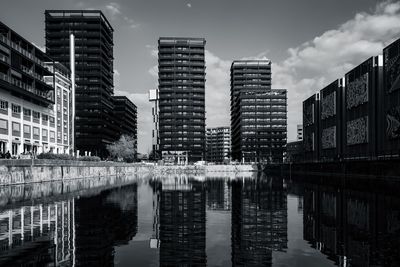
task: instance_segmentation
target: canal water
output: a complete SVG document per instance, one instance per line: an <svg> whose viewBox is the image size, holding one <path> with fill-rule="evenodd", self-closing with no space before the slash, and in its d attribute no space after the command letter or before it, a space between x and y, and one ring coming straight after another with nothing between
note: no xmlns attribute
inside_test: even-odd
<svg viewBox="0 0 400 267"><path fill-rule="evenodd" d="M340 177L301 177L267 176L259 174L245 177L203 177L199 176L137 177L112 184L96 180L79 185L58 183L0 188L0 266L312 266L400 266L400 204L399 185L394 182L380 182Z"/></svg>

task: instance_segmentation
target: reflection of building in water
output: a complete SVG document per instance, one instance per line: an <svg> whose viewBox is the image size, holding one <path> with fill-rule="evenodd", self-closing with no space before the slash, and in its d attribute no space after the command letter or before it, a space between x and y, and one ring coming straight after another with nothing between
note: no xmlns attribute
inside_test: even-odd
<svg viewBox="0 0 400 267"><path fill-rule="evenodd" d="M75 257L74 238L75 234L74 211L74 200L68 200L46 205L27 206L16 209L12 209L0 213L0 244L1 248L0 259L0 265L5 266L18 265L22 264L25 266L41 266L49 263L53 263L57 265L73 265L75 261Z"/></svg>
<svg viewBox="0 0 400 267"><path fill-rule="evenodd" d="M162 182L162 189L159 193L160 197L159 215L160 217L159 223L160 249L160 266L194 266L206 264L206 254L205 250L206 238L206 230L205 191L203 183L189 180L189 183L179 183L186 180L178 179L170 179Z"/></svg>
<svg viewBox="0 0 400 267"><path fill-rule="evenodd" d="M222 179L211 179L206 181L207 189L207 209L212 210L230 210L231 208L231 189L230 184L229 184L227 179L220 178Z"/></svg>
<svg viewBox="0 0 400 267"><path fill-rule="evenodd" d="M380 195L376 193L356 191L346 189L314 185L308 185L305 190L304 199L304 239L310 242L312 247L317 248L340 266L348 266L351 262L351 266L400 266L400 199L386 195Z"/></svg>
<svg viewBox="0 0 400 267"><path fill-rule="evenodd" d="M128 243L137 234L137 184L134 184L126 186L104 191L97 195L90 197L83 197L76 201L75 209L76 225L76 261L78 266L112 266L114 262L114 246Z"/></svg>
<svg viewBox="0 0 400 267"><path fill-rule="evenodd" d="M262 180L256 179L238 180L232 181L232 265L237 266L272 266L272 251L284 251L287 247L287 200L286 189L284 189L282 179L266 178Z"/></svg>

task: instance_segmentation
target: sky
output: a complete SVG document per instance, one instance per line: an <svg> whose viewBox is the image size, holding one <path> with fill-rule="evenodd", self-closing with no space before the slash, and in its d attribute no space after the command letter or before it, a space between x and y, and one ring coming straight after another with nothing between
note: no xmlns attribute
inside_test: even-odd
<svg viewBox="0 0 400 267"><path fill-rule="evenodd" d="M296 140L296 125L302 123L302 101L347 72L368 58L382 53L383 47L400 37L400 1L352 0L164 0L90 0L86 1L70 0L3 0L0 16L0 20L24 37L40 47L44 47L44 10L49 9L101 9L114 28L114 82L116 95L126 95L138 106L138 152L147 153L151 150L151 132L152 126L151 105L148 101L148 90L157 88L157 41L160 36L206 37L206 127L230 126L229 104L229 69L232 61L239 59L257 59L267 58L272 61L272 87L288 89L288 141Z"/></svg>

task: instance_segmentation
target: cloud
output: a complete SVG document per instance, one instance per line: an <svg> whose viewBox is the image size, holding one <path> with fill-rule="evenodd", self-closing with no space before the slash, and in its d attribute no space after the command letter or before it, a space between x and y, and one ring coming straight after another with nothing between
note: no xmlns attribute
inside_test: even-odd
<svg viewBox="0 0 400 267"><path fill-rule="evenodd" d="M120 5L118 3L112 2L105 6L105 8L108 14L110 15L111 19L116 19L116 15L117 16L121 14Z"/></svg>
<svg viewBox="0 0 400 267"><path fill-rule="evenodd" d="M187 3L186 7L187 6L189 8L193 7L192 6L191 3Z"/></svg>
<svg viewBox="0 0 400 267"><path fill-rule="evenodd" d="M120 72L116 69L114 69L114 89L117 90L119 89L120 85L120 76L121 78Z"/></svg>
<svg viewBox="0 0 400 267"><path fill-rule="evenodd" d="M272 62L272 88L283 88L288 90L288 140L296 140L296 125L302 123L302 101L334 80L343 76L347 72L370 57L382 53L382 48L399 37L400 29L400 2L384 2L377 5L373 11L369 13L364 12L358 13L351 19L340 25L335 29L331 29L299 46L288 49L288 57L280 62ZM205 55L206 61L206 120L207 127L230 126L230 69L231 61L222 59L206 49ZM151 107L147 100L147 96L131 94L133 100L142 103L138 105L139 113L149 114ZM148 119L141 119L142 130L144 135L151 135L151 114ZM245 59L265 59L270 51L266 51ZM155 66L148 71L157 80L159 69ZM151 141L147 136L141 136L138 140L148 140L146 147L150 147ZM156 46L145 46L151 50L151 55L156 56ZM145 126L146 122L150 125Z"/></svg>
<svg viewBox="0 0 400 267"><path fill-rule="evenodd" d="M130 28L135 29L139 27L140 25L141 24L135 23L135 21L134 20L126 16L124 16L124 21L127 22Z"/></svg>
<svg viewBox="0 0 400 267"><path fill-rule="evenodd" d="M206 67L206 96L205 94L206 102L206 123L207 127L230 126L230 71L231 61L222 59L206 49L205 53Z"/></svg>
<svg viewBox="0 0 400 267"><path fill-rule="evenodd" d="M289 56L281 62L273 63L272 68L272 82L274 88L288 88L288 140L294 140L296 135L296 124L302 123L302 101L304 100L336 79L344 76L344 74L368 58L382 53L382 49L389 43L399 37L400 29L400 2L384 2L377 5L374 11L370 13L362 12L356 14L353 18L334 29L329 30L309 41L297 47L291 48L288 51Z"/></svg>
<svg viewBox="0 0 400 267"><path fill-rule="evenodd" d="M150 52L151 56L157 58L158 56L158 50L157 46L153 45L146 45L145 47L150 50Z"/></svg>

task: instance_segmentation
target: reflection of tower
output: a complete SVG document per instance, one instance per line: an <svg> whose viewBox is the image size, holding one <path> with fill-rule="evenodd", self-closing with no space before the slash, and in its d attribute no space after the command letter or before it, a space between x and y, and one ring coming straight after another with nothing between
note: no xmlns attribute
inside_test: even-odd
<svg viewBox="0 0 400 267"><path fill-rule="evenodd" d="M181 179L175 179L177 180L163 183L160 195L160 266L181 266L206 265L206 259L205 246L206 232L205 225L206 221L205 208L205 190L202 183L198 182L190 182L186 184L180 184Z"/></svg>
<svg viewBox="0 0 400 267"><path fill-rule="evenodd" d="M76 227L76 261L79 266L112 266L114 262L114 246L128 243L137 234L137 183L104 191L95 196L81 198L76 201L75 209Z"/></svg>
<svg viewBox="0 0 400 267"><path fill-rule="evenodd" d="M207 187L207 209L212 210L230 210L231 208L231 195L230 184L228 184L228 180L226 179L211 179L206 181Z"/></svg>
<svg viewBox="0 0 400 267"><path fill-rule="evenodd" d="M153 197L152 201L153 209L153 220L152 231L153 229L152 235L150 239L150 248L158 249L160 245L159 229L160 221L160 198L161 182L157 181L150 181L150 185L152 186L153 190Z"/></svg>
<svg viewBox="0 0 400 267"><path fill-rule="evenodd" d="M237 266L271 266L272 262L272 251L281 251L287 248L287 198L282 179L266 178L262 180L237 180L232 182L232 265Z"/></svg>
<svg viewBox="0 0 400 267"><path fill-rule="evenodd" d="M74 265L75 261L75 250L74 237L75 233L74 212L74 200L56 202L51 204L31 206L25 206L20 208L12 209L0 213L0 242L1 250L4 254L0 253L0 266L29 265L40 266L52 263L56 265Z"/></svg>

